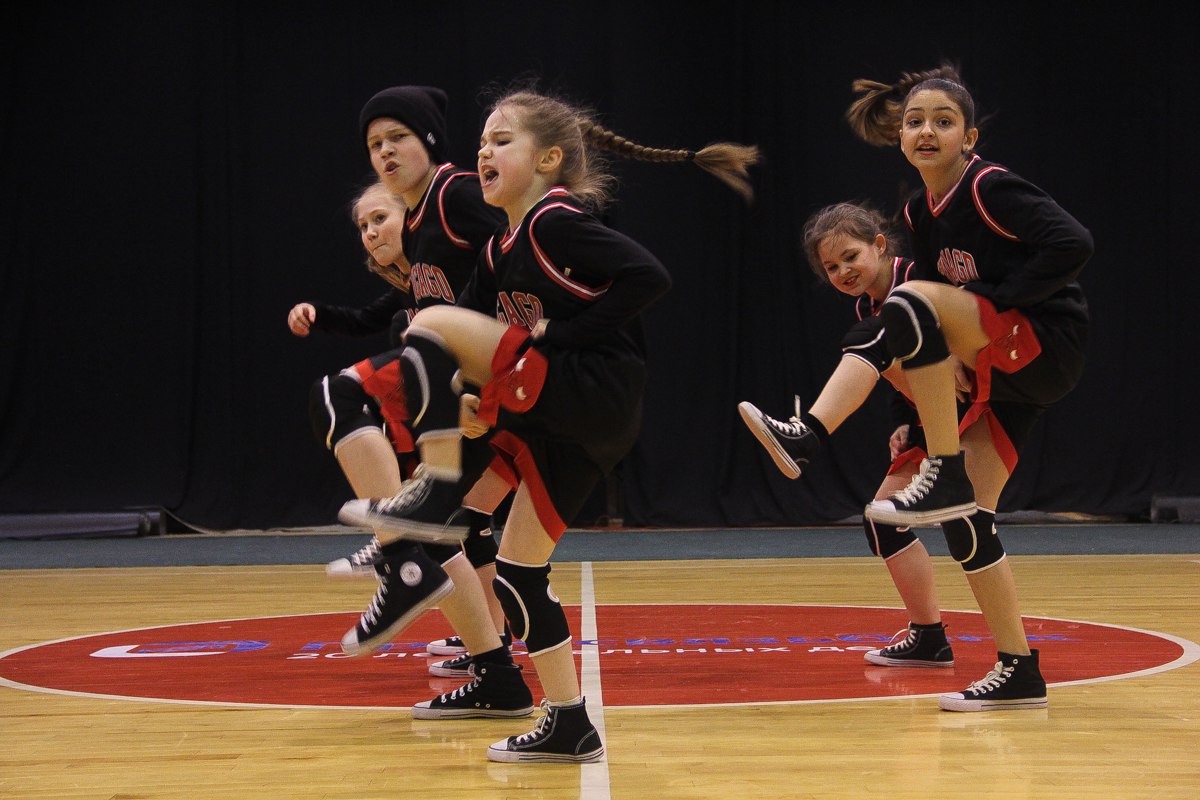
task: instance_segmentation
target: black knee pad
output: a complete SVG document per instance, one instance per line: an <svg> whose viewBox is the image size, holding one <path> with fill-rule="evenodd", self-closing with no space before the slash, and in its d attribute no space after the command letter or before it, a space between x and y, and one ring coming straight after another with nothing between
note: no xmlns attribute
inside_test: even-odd
<svg viewBox="0 0 1200 800"><path fill-rule="evenodd" d="M962 567L965 572L970 573L977 572L992 566L1004 558L1005 551L995 529L995 513L980 509L970 516L943 522L941 526L946 539L950 554Z"/></svg>
<svg viewBox="0 0 1200 800"><path fill-rule="evenodd" d="M491 529L491 516L482 512L468 509L467 518L469 529L467 537L463 543L462 548L473 567L477 569L487 566L496 562L498 550L498 545Z"/></svg>
<svg viewBox="0 0 1200 800"><path fill-rule="evenodd" d="M935 311L926 299L918 293L900 286L891 293L880 309L880 313L885 329L885 341L892 357L900 360L904 369L921 367L942 361L949 357L949 351Z"/></svg>
<svg viewBox="0 0 1200 800"><path fill-rule="evenodd" d="M427 543L423 543L422 546L427 555L443 567L447 564L454 558L463 555L462 547L448 544Z"/></svg>
<svg viewBox="0 0 1200 800"><path fill-rule="evenodd" d="M321 444L332 451L342 440L355 431L368 428L382 429L382 421L376 415L376 406L358 381L344 374L323 377L312 385L309 394L309 414L315 438Z"/></svg>
<svg viewBox="0 0 1200 800"><path fill-rule="evenodd" d="M883 321L880 316L873 315L857 322L843 338L841 344L843 355L849 355L858 358L873 368L879 375L891 367L894 361L886 341Z"/></svg>
<svg viewBox="0 0 1200 800"><path fill-rule="evenodd" d="M864 517L863 522L868 544L873 554L881 557L886 560L907 548L918 539L909 528L900 529L895 526L879 523Z"/></svg>
<svg viewBox="0 0 1200 800"><path fill-rule="evenodd" d="M459 417L458 384L454 379L458 366L437 335L427 331L413 330L406 335L406 346L401 354L400 363L412 429L419 444L421 436L428 434L437 435L451 430L457 436Z"/></svg>
<svg viewBox="0 0 1200 800"><path fill-rule="evenodd" d="M525 642L530 655L536 655L570 642L570 632L562 606L549 585L548 577L551 568L549 564L534 566L518 564L499 557L496 562L498 575L494 581L495 593L509 622L513 637Z"/></svg>

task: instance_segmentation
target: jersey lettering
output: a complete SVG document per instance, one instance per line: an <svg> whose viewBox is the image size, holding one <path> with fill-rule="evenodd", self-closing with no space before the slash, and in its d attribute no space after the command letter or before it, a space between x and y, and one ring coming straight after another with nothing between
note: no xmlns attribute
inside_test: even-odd
<svg viewBox="0 0 1200 800"><path fill-rule="evenodd" d="M979 280L979 275L974 258L970 253L954 248L943 248L939 255L937 263L938 272L954 283L959 285Z"/></svg>
<svg viewBox="0 0 1200 800"><path fill-rule="evenodd" d="M455 300L455 295L444 273L439 267L422 262L412 265L411 280L414 298L418 303L428 298L439 300L452 305Z"/></svg>
<svg viewBox="0 0 1200 800"><path fill-rule="evenodd" d="M515 325L532 330L535 325L543 316L541 301L534 295L518 291L511 292L503 291L497 294L496 311L497 319L511 326Z"/></svg>

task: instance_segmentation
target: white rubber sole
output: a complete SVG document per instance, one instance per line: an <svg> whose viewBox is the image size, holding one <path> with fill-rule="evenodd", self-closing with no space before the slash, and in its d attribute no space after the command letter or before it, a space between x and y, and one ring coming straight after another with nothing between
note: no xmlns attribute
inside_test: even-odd
<svg viewBox="0 0 1200 800"><path fill-rule="evenodd" d="M1007 711L1016 710L1028 710L1039 709L1048 707L1048 697L1005 700L981 700L967 699L960 693L943 694L939 698L939 706L941 710L959 712Z"/></svg>
<svg viewBox="0 0 1200 800"><path fill-rule="evenodd" d="M527 708L507 710L503 709L436 709L420 704L412 706L412 718L417 719L462 719L485 718L518 718L531 716L535 707L531 705Z"/></svg>
<svg viewBox="0 0 1200 800"><path fill-rule="evenodd" d="M511 751L504 748L507 744L507 739L490 746L487 752L488 759L495 762L513 763L589 763L603 760L606 750L602 747L595 751L579 755L561 754L535 753L519 751Z"/></svg>
<svg viewBox="0 0 1200 800"><path fill-rule="evenodd" d="M897 510L891 501L874 501L865 507L864 516L869 520L899 527L926 527L969 516L979 508L974 502L921 512L912 512Z"/></svg>
<svg viewBox="0 0 1200 800"><path fill-rule="evenodd" d="M343 505L338 515L339 522L352 526L372 528L392 534L401 539L433 544L461 544L466 538L469 532L469 526L448 524L443 525L422 522L372 513L369 509L370 500L351 500Z"/></svg>
<svg viewBox="0 0 1200 800"><path fill-rule="evenodd" d="M427 610L437 605L441 599L452 592L454 587L453 581L447 577L445 582L426 598L400 617L392 624L371 638L361 641L357 640L357 626L349 630L342 638L341 645L344 653L351 656L360 656L371 652L389 641L410 625Z"/></svg>
<svg viewBox="0 0 1200 800"><path fill-rule="evenodd" d="M953 660L945 661L935 661L891 658L882 655L877 651L868 651L864 656L864 660L869 663L882 666L899 667L942 668L951 668L955 665Z"/></svg>
<svg viewBox="0 0 1200 800"><path fill-rule="evenodd" d="M738 403L738 411L744 422L750 431L764 448L779 470L790 479L798 479L801 474L801 469L789 455L782 449L766 424L762 420L762 412L750 402L745 401Z"/></svg>

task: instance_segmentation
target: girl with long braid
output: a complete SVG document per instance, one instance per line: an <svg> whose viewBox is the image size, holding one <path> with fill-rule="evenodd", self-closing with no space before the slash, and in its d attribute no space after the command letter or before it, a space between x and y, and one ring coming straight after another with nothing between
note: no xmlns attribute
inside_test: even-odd
<svg viewBox="0 0 1200 800"><path fill-rule="evenodd" d="M549 584L549 559L556 544L597 483L629 452L638 434L646 375L641 313L670 288L669 274L643 246L608 228L588 212L608 200L613 182L598 151L654 162L691 162L707 170L749 199L747 167L757 161L757 148L719 142L697 152L643 148L597 125L588 112L542 94L520 90L493 104L482 134L477 164L485 201L506 211L509 228L489 241L458 304L421 310L410 324L401 363L423 472L392 499L352 501L343 508L342 521L377 526L403 537L456 541L466 530L453 516L461 504L455 484L461 470L460 440L464 427L493 426L492 445L517 475L519 483L500 546L495 587L515 637L525 641L545 691L544 714L533 731L492 744L487 755L495 761L595 761L605 752L581 694L566 617ZM429 702L431 706L473 705L487 700L487 675L477 675L472 683ZM483 387L475 417L461 420L455 377ZM386 626L392 613L385 602L378 614L366 615L358 625L365 639L376 626Z"/></svg>

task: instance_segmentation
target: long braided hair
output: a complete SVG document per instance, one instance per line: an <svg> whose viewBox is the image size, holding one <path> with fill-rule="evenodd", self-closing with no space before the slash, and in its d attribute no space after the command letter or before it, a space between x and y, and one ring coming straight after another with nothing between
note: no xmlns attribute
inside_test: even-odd
<svg viewBox="0 0 1200 800"><path fill-rule="evenodd" d="M901 121L908 98L917 91L932 89L944 91L950 99L958 105L964 116L965 128L975 127L975 106L973 98L963 84L957 66L949 62L944 62L936 68L919 72L905 72L894 85L866 79L857 79L852 84L852 90L861 96L855 100L846 112L847 121L858 136L873 145L886 146L898 144Z"/></svg>
<svg viewBox="0 0 1200 800"><path fill-rule="evenodd" d="M541 147L558 146L563 152L560 182L583 203L598 209L611 199L615 180L602 153L607 153L634 160L656 163L692 162L735 190L748 202L754 197L747 168L759 161L758 147L726 142L712 143L698 151L645 147L602 127L595 119L592 111L535 91L519 90L505 95L492 104L489 113L502 107L515 109L523 127L530 131Z"/></svg>

